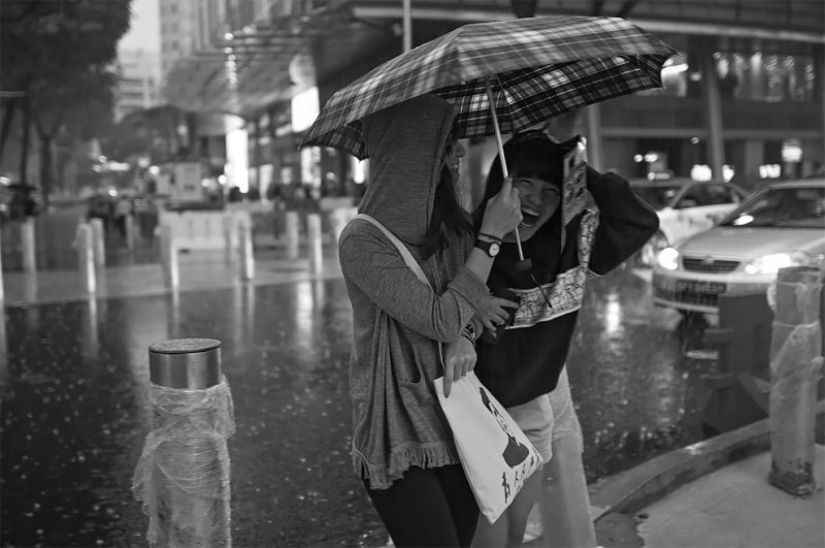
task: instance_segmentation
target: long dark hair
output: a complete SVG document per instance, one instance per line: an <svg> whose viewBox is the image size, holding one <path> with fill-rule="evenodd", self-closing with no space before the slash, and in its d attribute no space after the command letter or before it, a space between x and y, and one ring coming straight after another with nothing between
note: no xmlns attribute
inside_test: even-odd
<svg viewBox="0 0 825 548"><path fill-rule="evenodd" d="M450 234L460 235L464 233L472 234L474 230L470 217L460 204L456 194L454 176L448 165L444 164L441 170L440 178L435 191L432 216L420 250L423 258L428 258L438 251L445 249L449 246Z"/></svg>

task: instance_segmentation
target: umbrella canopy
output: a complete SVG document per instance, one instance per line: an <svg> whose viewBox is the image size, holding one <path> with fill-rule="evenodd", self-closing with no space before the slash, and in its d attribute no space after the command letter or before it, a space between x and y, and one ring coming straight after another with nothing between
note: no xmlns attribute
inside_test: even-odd
<svg viewBox="0 0 825 548"><path fill-rule="evenodd" d="M594 103L639 91L661 86L661 66L676 51L659 39L623 19L564 16L549 16L508 21L466 25L388 61L334 94L306 135L301 145L327 146L344 150L361 159L367 158L360 120L370 114L420 95L434 93L450 101L457 110L458 138L492 135L496 132L494 117L504 133L518 132L544 122L550 117ZM490 107L488 85L492 91L494 113Z"/></svg>

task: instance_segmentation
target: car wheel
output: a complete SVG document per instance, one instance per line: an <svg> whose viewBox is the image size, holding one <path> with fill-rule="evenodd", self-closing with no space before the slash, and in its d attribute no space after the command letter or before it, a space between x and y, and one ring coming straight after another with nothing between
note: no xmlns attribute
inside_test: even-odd
<svg viewBox="0 0 825 548"><path fill-rule="evenodd" d="M639 252L638 257L638 262L640 266L650 267L654 266L657 260L659 253L669 245L668 239L661 231L657 231L644 245Z"/></svg>

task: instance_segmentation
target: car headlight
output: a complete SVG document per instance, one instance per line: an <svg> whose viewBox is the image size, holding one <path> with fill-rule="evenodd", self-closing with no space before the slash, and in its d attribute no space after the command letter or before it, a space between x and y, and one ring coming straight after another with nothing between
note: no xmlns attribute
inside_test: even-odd
<svg viewBox="0 0 825 548"><path fill-rule="evenodd" d="M745 265L744 269L747 274L776 274L782 268L807 265L811 263L811 256L804 252L798 251L793 252L772 254L763 256L756 259Z"/></svg>
<svg viewBox="0 0 825 548"><path fill-rule="evenodd" d="M666 270L674 270L678 269L679 252L675 248L667 247L659 253L658 258L659 265Z"/></svg>

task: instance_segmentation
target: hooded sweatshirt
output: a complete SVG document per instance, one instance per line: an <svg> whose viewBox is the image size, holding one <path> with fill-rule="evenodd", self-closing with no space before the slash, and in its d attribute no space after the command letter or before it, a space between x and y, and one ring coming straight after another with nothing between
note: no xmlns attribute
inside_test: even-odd
<svg viewBox="0 0 825 548"><path fill-rule="evenodd" d="M372 489L387 488L411 466L428 468L460 463L451 432L439 405L432 381L443 374L438 344L458 340L462 327L470 322L479 303L487 294L486 283L464 266L473 244L473 237L453 235L447 248L423 260L419 251L432 215L435 190L440 177L443 154L454 116L449 103L431 95L413 99L366 117L362 124L370 165L371 181L358 210L378 220L404 243L419 263L431 286L419 280L394 246L375 225L357 218L344 228L339 241L339 260L353 311L354 342L350 363L350 391L353 410L352 457L357 472Z"/></svg>
<svg viewBox="0 0 825 548"><path fill-rule="evenodd" d="M555 213L528 241L522 243L524 257L532 260L532 273L517 270L518 253L516 243L504 243L495 260L488 282L493 292L506 287L520 296L520 303L513 325L507 328L496 345L479 341L477 348L478 358L475 370L478 377L505 407L523 404L554 389L566 361L587 281L617 267L639 249L658 230L658 218L654 210L635 196L626 180L612 173L602 174L586 166L585 176L586 190L583 200L569 200L569 194L574 193L565 180L562 203ZM497 157L488 177L486 196L492 196L501 186L501 168ZM564 206L570 207L574 203L572 215L565 214Z"/></svg>

